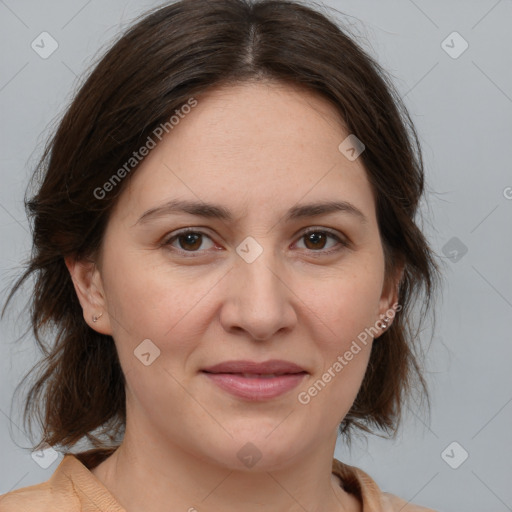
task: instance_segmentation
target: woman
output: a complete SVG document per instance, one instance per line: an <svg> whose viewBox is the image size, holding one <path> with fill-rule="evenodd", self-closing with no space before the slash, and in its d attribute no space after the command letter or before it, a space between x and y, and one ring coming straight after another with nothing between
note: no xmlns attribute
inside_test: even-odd
<svg viewBox="0 0 512 512"><path fill-rule="evenodd" d="M381 68L327 17L299 3L280 0L251 3L240 0L182 0L147 14L110 49L78 92L41 159L42 182L27 207L33 219L34 254L9 298L29 275L36 274L32 322L37 341L44 345L43 329L55 327L45 367L27 399L27 415L39 413L44 437L36 448L57 447L66 455L49 481L0 496L0 511L239 510L370 512L428 510L381 491L367 473L332 458L339 433L348 441L354 429L397 431L401 408L416 382L425 387L415 356L410 311L415 298L431 299L437 270L430 248L414 220L423 189L423 170L419 143L407 112ZM85 437L96 448L73 454L69 449Z"/></svg>

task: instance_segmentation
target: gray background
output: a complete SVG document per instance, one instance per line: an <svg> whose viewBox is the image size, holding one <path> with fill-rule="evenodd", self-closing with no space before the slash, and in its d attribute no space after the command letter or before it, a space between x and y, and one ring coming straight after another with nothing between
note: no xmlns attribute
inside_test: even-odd
<svg viewBox="0 0 512 512"><path fill-rule="evenodd" d="M393 76L419 131L423 146L429 189L424 206L425 229L434 248L445 263L445 287L437 308L437 324L430 343L430 333L425 331L424 342L428 352L428 373L433 408L430 421L419 409L409 408L398 440L388 441L373 437L355 442L351 452L339 442L335 456L368 472L382 488L414 502L448 512L512 511L512 445L510 441L512 418L511 353L512 274L508 268L512 259L512 122L512 2L508 0L455 1L427 0L332 0L326 3L348 15L339 19L351 25L353 32L368 39L361 42ZM30 249L30 236L22 202L29 175L50 129L71 98L80 76L105 45L138 14L161 2L114 0L108 2L75 0L49 2L0 0L1 73L0 84L1 131L0 264L3 303L8 287ZM32 337L14 341L26 329L27 319L18 313L30 291L26 288L1 324L0 365L0 493L48 480L61 458L44 470L32 460L27 439L20 429L19 404L11 408L13 389L37 357ZM43 30L50 33L60 46L48 59L42 59L30 46ZM447 37L456 30L470 46L457 59L452 57L463 48L461 40ZM470 455L461 465L464 450ZM454 440L457 444L441 455Z"/></svg>

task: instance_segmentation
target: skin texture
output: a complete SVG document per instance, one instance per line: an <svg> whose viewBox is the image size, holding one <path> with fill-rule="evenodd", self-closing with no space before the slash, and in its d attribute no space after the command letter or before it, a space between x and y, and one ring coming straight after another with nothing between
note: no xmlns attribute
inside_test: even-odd
<svg viewBox="0 0 512 512"><path fill-rule="evenodd" d="M214 88L197 98L199 104L151 151L131 178L109 220L102 249L93 262L66 260L87 322L96 331L113 336L126 379L127 419L125 439L117 452L92 471L129 512L138 510L259 511L359 511L358 502L341 488L330 472L338 426L354 401L368 363L372 340L306 405L298 402L297 393L308 389L348 349L357 335L377 322L396 301L397 279L385 281L383 251L377 223L373 194L360 158L350 162L337 148L348 135L334 109L325 99L292 86L268 82L252 82L234 86ZM298 387L272 400L253 402L231 396L212 383L200 369L232 358L259 361L282 359L297 363L309 373ZM141 214L174 198L219 203L233 212L233 221L197 217L190 214L164 215L137 224ZM286 221L283 215L294 205L327 200L347 200L365 215L366 223L354 214L342 212ZM251 264L238 255L235 249L250 235L264 250ZM159 348L161 355L146 367L133 352L147 338ZM248 441L256 447L262 458L250 469L236 455ZM330 237L311 243L303 232L314 227L316 233L331 229L347 246ZM163 246L179 229L193 227L205 234L197 240L183 237ZM102 314L95 324L91 316Z"/></svg>

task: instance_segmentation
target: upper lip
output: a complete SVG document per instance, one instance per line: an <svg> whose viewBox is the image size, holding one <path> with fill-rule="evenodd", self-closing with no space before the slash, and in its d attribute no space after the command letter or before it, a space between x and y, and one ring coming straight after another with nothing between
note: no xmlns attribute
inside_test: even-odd
<svg viewBox="0 0 512 512"><path fill-rule="evenodd" d="M301 373L306 371L303 368L296 364L285 360L271 360L263 362L257 362L245 360L232 360L219 363L215 365L202 369L202 371L213 373L237 373L260 374L282 374Z"/></svg>

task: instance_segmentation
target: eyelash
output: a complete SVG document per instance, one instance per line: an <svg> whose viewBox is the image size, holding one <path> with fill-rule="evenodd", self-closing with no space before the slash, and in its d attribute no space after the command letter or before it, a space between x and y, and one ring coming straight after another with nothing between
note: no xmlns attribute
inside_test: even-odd
<svg viewBox="0 0 512 512"><path fill-rule="evenodd" d="M330 237L335 239L339 243L340 247L327 250L308 250L314 257L325 255L329 255L337 252L345 248L349 247L349 243L341 238L331 230L324 228L311 228L301 234L298 240L302 239L308 235L314 233L319 233L326 234ZM211 238L207 233L194 228L185 228L164 241L161 245L166 247L187 257L198 257L197 255L205 251L187 251L170 246L177 239L188 234L197 234Z"/></svg>

